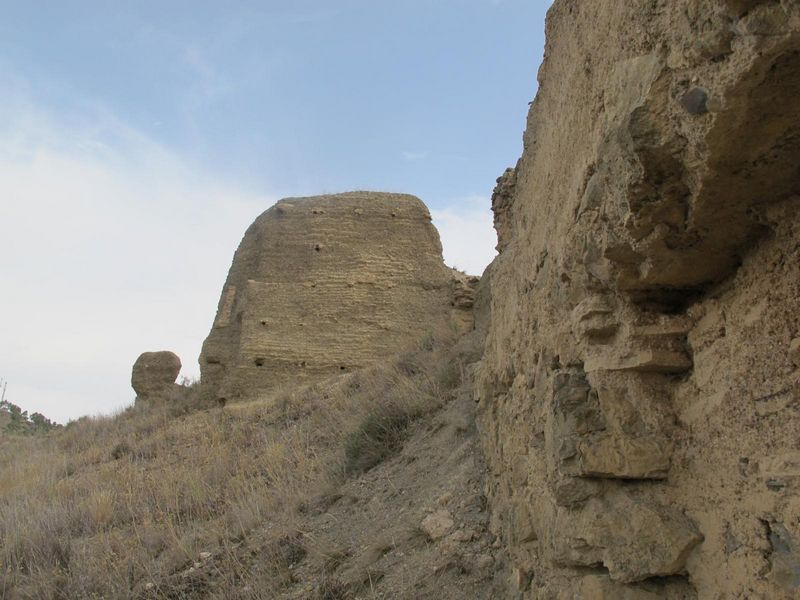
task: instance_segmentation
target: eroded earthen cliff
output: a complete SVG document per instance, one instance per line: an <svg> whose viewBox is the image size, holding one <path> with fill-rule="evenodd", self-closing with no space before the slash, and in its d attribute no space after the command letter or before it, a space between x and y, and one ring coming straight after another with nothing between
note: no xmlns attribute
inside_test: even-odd
<svg viewBox="0 0 800 600"><path fill-rule="evenodd" d="M800 592L800 243L800 5L795 1L637 0L633 2L556 0L548 18L546 58L539 75L540 90L529 114L522 159L500 179L493 203L501 253L492 266L492 308L486 351L477 379L482 434L490 470L488 487L496 528L509 544L518 593L525 598L793 598Z"/></svg>
<svg viewBox="0 0 800 600"><path fill-rule="evenodd" d="M439 238L424 204L411 195L366 192L282 200L261 215L247 231L235 255L220 301L217 316L200 358L203 389L216 398L252 395L288 382L298 383L353 370L391 356L410 344L418 343L440 327L471 328L471 299L477 279L463 276L444 266Z"/></svg>

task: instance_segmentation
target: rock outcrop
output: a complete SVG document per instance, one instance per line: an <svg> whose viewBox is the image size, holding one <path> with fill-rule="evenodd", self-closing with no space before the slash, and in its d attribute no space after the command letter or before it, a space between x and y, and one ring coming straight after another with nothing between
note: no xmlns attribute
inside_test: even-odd
<svg viewBox="0 0 800 600"><path fill-rule="evenodd" d="M235 255L220 301L217 315L200 357L202 389L215 399L249 396L285 383L309 381L353 370L391 356L443 327L471 328L472 299L477 281L452 271L444 265L439 237L424 203L410 195L367 192L355 192L328 196L284 199L258 217L247 231Z"/></svg>
<svg viewBox="0 0 800 600"><path fill-rule="evenodd" d="M501 253L491 267L491 312L486 352L477 374L481 431L490 471L488 487L495 528L509 544L515 584L522 598L795 598L800 596L800 369L800 74L800 3L788 0L637 0L633 2L556 0L548 16L546 56L539 75L540 89L529 114L521 161L498 181L493 203Z"/></svg>
<svg viewBox="0 0 800 600"><path fill-rule="evenodd" d="M132 369L131 384L137 395L137 400L143 400L164 399L176 386L175 382L181 370L181 361L177 355L169 351L143 352L135 362Z"/></svg>

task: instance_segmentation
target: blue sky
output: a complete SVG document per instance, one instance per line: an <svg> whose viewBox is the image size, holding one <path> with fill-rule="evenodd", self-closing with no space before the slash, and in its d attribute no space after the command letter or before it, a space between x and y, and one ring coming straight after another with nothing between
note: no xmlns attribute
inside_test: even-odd
<svg viewBox="0 0 800 600"><path fill-rule="evenodd" d="M494 256L489 197L496 177L519 156L528 103L534 98L548 0L315 0L243 2L166 1L152 2L0 2L0 222L6 249L0 256L0 274L7 285L0 304L0 376L8 380L11 401L62 420L112 410L132 402L128 371L140 351L167 348L181 355L186 376L196 376L199 346L208 331L232 254L246 226L278 198L364 188L418 194L429 206L442 236L447 263L477 273Z"/></svg>

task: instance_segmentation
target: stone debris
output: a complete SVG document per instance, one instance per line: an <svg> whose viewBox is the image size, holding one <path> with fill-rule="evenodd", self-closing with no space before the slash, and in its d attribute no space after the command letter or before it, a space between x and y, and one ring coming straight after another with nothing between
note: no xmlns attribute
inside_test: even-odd
<svg viewBox="0 0 800 600"><path fill-rule="evenodd" d="M706 91L701 88L692 88L683 95L680 101L682 106L689 114L696 115L702 115L708 112L707 104L708 100L708 95Z"/></svg>
<svg viewBox="0 0 800 600"><path fill-rule="evenodd" d="M421 529L431 540L435 541L444 537L454 526L454 522L450 513L445 510L438 510L425 517L420 524Z"/></svg>

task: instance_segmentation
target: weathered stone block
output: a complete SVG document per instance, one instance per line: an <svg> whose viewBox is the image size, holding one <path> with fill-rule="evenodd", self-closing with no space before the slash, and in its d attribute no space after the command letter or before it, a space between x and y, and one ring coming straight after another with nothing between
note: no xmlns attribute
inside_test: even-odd
<svg viewBox="0 0 800 600"><path fill-rule="evenodd" d="M423 519L420 525L420 528L433 542L442 538L454 527L454 522L450 513L445 510L440 510L430 514Z"/></svg>
<svg viewBox="0 0 800 600"><path fill-rule="evenodd" d="M497 232L498 242L496 248L498 252L502 252L509 242L512 236L513 225L512 212L512 204L514 192L516 184L516 173L514 169L508 168L496 181L497 184L493 192L491 202L494 218L494 226Z"/></svg>
<svg viewBox="0 0 800 600"><path fill-rule="evenodd" d="M800 595L800 542L782 522L770 521L767 525L767 532L770 549L769 557L771 566L770 576L776 584L788 593Z"/></svg>
<svg viewBox="0 0 800 600"><path fill-rule="evenodd" d="M509 523L510 531L510 538L519 544L530 542L536 540L538 536L531 513L531 509L525 501L518 500L512 504L511 515Z"/></svg>
<svg viewBox="0 0 800 600"><path fill-rule="evenodd" d="M609 577L601 575L582 577L578 589L578 593L574 600L660 600L662 597L657 594L641 589L622 584L612 581Z"/></svg>
<svg viewBox="0 0 800 600"><path fill-rule="evenodd" d="M551 487L553 498L558 506L573 508L578 506L590 498L597 496L600 492L599 483L596 481L568 476L560 476L554 475L556 481L551 483Z"/></svg>
<svg viewBox="0 0 800 600"><path fill-rule="evenodd" d="M132 368L131 384L139 399L152 399L166 396L173 388L182 366L179 357L171 351L143 352L137 359Z"/></svg>
<svg viewBox="0 0 800 600"><path fill-rule="evenodd" d="M794 366L800 368L800 337L794 339L790 342L789 349L789 357L791 361Z"/></svg>
<svg viewBox="0 0 800 600"><path fill-rule="evenodd" d="M614 334L620 325L609 300L601 296L592 296L580 302L572 311L573 329L577 337L600 338L606 338Z"/></svg>
<svg viewBox="0 0 800 600"><path fill-rule="evenodd" d="M604 428L605 424L596 396L582 374L576 373L559 373L554 380L554 408L557 424L557 437L563 439L573 435L584 435Z"/></svg>
<svg viewBox="0 0 800 600"><path fill-rule="evenodd" d="M614 581L628 583L642 581L652 577L675 575L683 572L689 552L704 539L691 521L678 511L652 502L643 502L619 495L604 499L591 499L581 509L569 511L561 509L549 527L552 541L552 560L557 564L588 567L605 566Z"/></svg>
<svg viewBox="0 0 800 600"><path fill-rule="evenodd" d="M649 437L636 438L618 434L597 435L577 443L576 456L577 475L592 477L634 479L666 479L670 466L670 450L666 440Z"/></svg>
<svg viewBox="0 0 800 600"><path fill-rule="evenodd" d="M471 312L476 278L457 275L444 265L439 237L426 206L414 196L387 193L357 192L336 195L284 199L257 218L247 231L236 253L221 295L216 320L204 344L200 361L203 391L211 397L253 395L287 381L311 381L368 365L415 345L431 333L450 326L454 321L465 329L472 328Z"/></svg>
<svg viewBox="0 0 800 600"><path fill-rule="evenodd" d="M585 367L588 373L601 370L664 373L682 373L692 368L692 359L684 352L659 349L650 349L646 348L634 351L618 358L610 356L598 356L586 361Z"/></svg>

